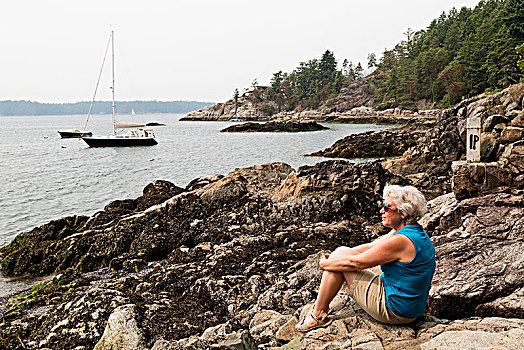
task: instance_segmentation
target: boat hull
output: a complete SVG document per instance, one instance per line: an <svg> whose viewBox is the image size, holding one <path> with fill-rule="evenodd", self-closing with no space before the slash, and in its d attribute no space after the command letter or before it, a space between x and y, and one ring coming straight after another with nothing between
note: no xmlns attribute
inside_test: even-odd
<svg viewBox="0 0 524 350"><path fill-rule="evenodd" d="M70 130L67 130L63 131L58 131L59 135L60 133L61 138L74 138L91 137L92 135L92 133L88 131L80 131Z"/></svg>
<svg viewBox="0 0 524 350"><path fill-rule="evenodd" d="M157 141L151 137L81 137L87 143L89 147L121 147L144 146L150 146L157 145Z"/></svg>

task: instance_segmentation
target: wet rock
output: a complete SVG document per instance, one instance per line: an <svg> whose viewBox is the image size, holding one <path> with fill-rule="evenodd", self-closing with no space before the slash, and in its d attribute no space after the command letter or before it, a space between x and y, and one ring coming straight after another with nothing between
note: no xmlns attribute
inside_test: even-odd
<svg viewBox="0 0 524 350"><path fill-rule="evenodd" d="M146 186L143 190L143 196L164 196L169 198L184 192L184 189L176 186L170 182L162 180L155 180Z"/></svg>
<svg viewBox="0 0 524 350"><path fill-rule="evenodd" d="M161 203L168 199L185 191L184 189L180 188L169 182L160 180L156 180L146 186L143 191L143 195L135 199L116 200L106 205L103 211L97 212L94 216L90 218L85 228L89 229L113 223L127 216L131 216L153 206Z"/></svg>
<svg viewBox="0 0 524 350"><path fill-rule="evenodd" d="M248 123L233 125L219 131L222 132L303 132L324 130L329 128L323 126L313 121L284 120L276 120L263 123Z"/></svg>
<svg viewBox="0 0 524 350"><path fill-rule="evenodd" d="M351 135L341 140L337 141L334 145L327 149L309 154L309 156L320 156L338 158L386 157L400 156L408 149L417 144L417 139L423 136L426 130L422 125L410 125L405 127L378 132L369 132L361 134Z"/></svg>
<svg viewBox="0 0 524 350"><path fill-rule="evenodd" d="M47 275L53 273L57 267L67 262L70 255L66 252L59 253L57 241L76 236L79 232L83 230L88 220L87 216L72 216L52 221L29 232L20 234L8 245L0 249L2 271L5 275L20 276L25 274L36 275Z"/></svg>
<svg viewBox="0 0 524 350"><path fill-rule="evenodd" d="M313 166L307 166L294 170L286 164L273 163L234 171L190 192L183 192L147 209L99 226L93 223L89 230L80 232L77 236L55 241L57 251L70 252L68 268L60 271L78 276L92 276L87 279L81 277L68 287L73 292L67 295L62 289L54 296L59 304L66 305L73 296L81 297L95 286L103 294L90 297L91 303L84 303L83 315L94 315L90 321L103 328L108 316L107 311L133 301L137 308L137 321L150 347L160 338L170 342L200 334L207 328L229 321L234 330L246 329L253 316L262 309L290 310L306 303L316 288L319 276L316 258L312 258L310 268L291 275L291 285L279 276L284 271L296 272L292 267L319 249L331 250L341 244L352 245L367 241L381 232L377 208L381 200L381 191L386 182L401 183L400 179L385 171L377 162L356 165L341 161L329 161ZM37 330L39 323L31 323L26 337L41 340L43 336ZM65 311L54 307L43 320L51 323ZM292 317L284 315L270 327L276 332ZM107 301L113 303L108 290L119 293L112 307L100 301L105 293ZM58 332L49 339L56 344L64 344ZM90 345L96 333L91 332L85 341ZM103 312L96 303L108 307ZM268 339L262 329L260 339ZM78 338L68 338L77 343Z"/></svg>

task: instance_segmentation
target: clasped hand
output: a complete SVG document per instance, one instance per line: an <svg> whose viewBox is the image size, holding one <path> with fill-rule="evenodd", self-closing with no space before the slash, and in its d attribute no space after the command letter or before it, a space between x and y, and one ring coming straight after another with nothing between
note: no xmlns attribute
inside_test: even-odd
<svg viewBox="0 0 524 350"><path fill-rule="evenodd" d="M322 270L324 270L325 267L330 255L328 254L322 254L319 261L319 265Z"/></svg>

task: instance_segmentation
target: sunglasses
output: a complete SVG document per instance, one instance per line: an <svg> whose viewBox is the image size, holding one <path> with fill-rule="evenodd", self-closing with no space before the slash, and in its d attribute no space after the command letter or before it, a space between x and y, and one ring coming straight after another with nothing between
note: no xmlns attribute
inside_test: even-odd
<svg viewBox="0 0 524 350"><path fill-rule="evenodd" d="M389 212L391 210L395 210L397 209L393 209L391 205L388 202L384 202L382 208L383 208L385 212Z"/></svg>

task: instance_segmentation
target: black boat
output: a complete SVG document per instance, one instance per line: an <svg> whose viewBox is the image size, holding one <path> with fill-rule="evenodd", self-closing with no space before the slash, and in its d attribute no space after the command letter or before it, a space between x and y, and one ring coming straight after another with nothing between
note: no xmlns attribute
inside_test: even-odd
<svg viewBox="0 0 524 350"><path fill-rule="evenodd" d="M88 131L72 130L59 130L58 133L60 134L61 138L79 138L92 136L92 132Z"/></svg>

